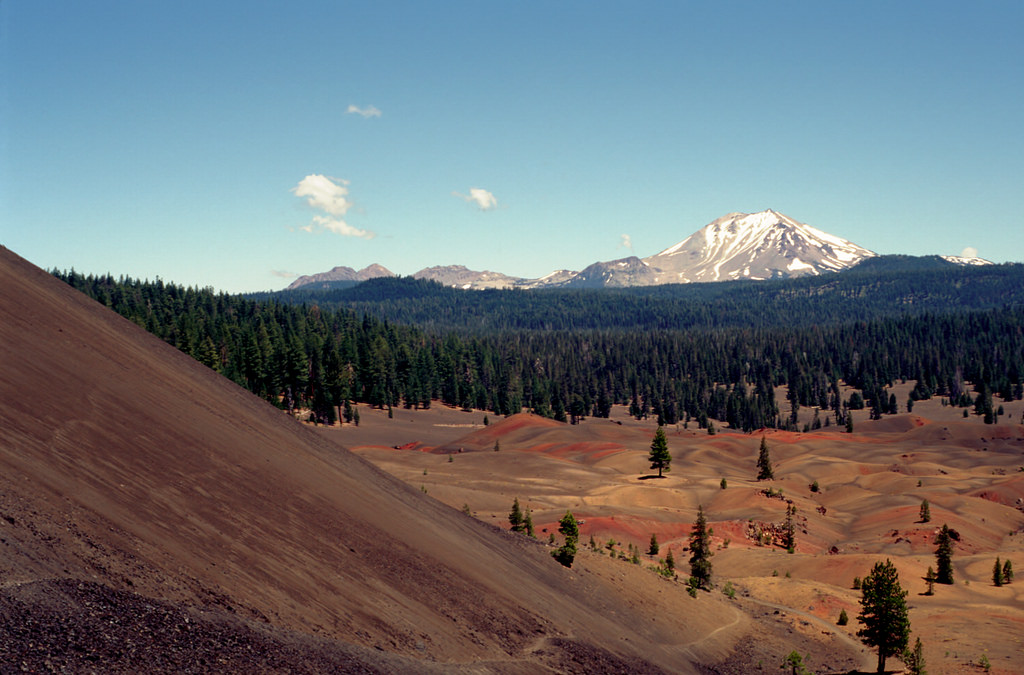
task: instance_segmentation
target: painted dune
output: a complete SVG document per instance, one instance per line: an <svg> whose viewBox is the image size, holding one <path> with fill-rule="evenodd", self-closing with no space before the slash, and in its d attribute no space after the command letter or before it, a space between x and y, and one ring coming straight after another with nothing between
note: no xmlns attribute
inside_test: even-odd
<svg viewBox="0 0 1024 675"><path fill-rule="evenodd" d="M877 560L893 558L909 596L913 634L921 637L932 672L973 672L982 653L993 663L993 672L1024 673L1024 582L997 587L990 580L995 557L1024 566L1024 428L1020 424L1023 402L1005 401L1006 421L992 426L933 400L918 402L913 412L871 421L860 411L852 435L834 426L806 433L765 430L777 479L758 483L755 466L761 434L717 433L672 426L667 433L673 460L671 471L658 480L645 462L655 425L633 420L616 408L611 420L588 419L576 426L525 415L489 420L489 426L468 434L455 434L441 447L466 449L452 458L362 448L361 437L387 437L389 427L367 410L363 428L322 429L382 468L456 508L468 506L477 518L507 528L507 514L514 496L531 509L540 537L545 540L567 508L583 521L581 541L594 537L601 551L581 554L607 560L607 540L615 539L617 552L633 545L646 552L651 533L674 551L678 567L685 571L687 538L699 503L713 525L717 550L713 562L718 585L731 581L740 595L773 611L787 609L794 627L820 636L822 652L845 642L806 617L833 624L844 608L852 621L838 631L855 640L859 593L851 587L855 577L864 577ZM935 565L933 537L944 522L959 533L954 553L955 585L938 587L934 596L924 596L926 569ZM790 556L778 545L759 545L754 534L779 531L789 501L797 508L796 553ZM402 412L430 425L431 416L480 421L484 413L440 409L427 413ZM930 502L931 522L918 522L922 500ZM781 500L763 495L765 488L783 492ZM623 572L636 566L619 560ZM655 561L643 555L641 568ZM484 451L500 442L500 452Z"/></svg>

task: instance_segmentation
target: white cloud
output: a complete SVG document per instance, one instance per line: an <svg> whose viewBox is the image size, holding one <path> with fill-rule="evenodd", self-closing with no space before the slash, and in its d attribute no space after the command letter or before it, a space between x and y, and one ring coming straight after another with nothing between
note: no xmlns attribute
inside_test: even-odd
<svg viewBox="0 0 1024 675"><path fill-rule="evenodd" d="M302 179L291 191L298 197L306 197L309 206L336 216L343 216L352 205L347 196L349 180L340 180L336 183L331 178L318 174L311 174Z"/></svg>
<svg viewBox="0 0 1024 675"><path fill-rule="evenodd" d="M625 248L631 251L634 251L633 245L631 240L631 236L627 234L621 234L621 240L617 248Z"/></svg>
<svg viewBox="0 0 1024 675"><path fill-rule="evenodd" d="M365 118L382 117L382 111L372 105L367 106L362 108L354 104L350 104L347 109L347 113L352 114L357 114Z"/></svg>
<svg viewBox="0 0 1024 675"><path fill-rule="evenodd" d="M960 255L966 258L973 258L978 257L978 250L974 247L969 246L964 248Z"/></svg>
<svg viewBox="0 0 1024 675"><path fill-rule="evenodd" d="M467 202L474 203L482 210L490 210L496 208L498 204L496 197L492 193L485 189L473 187L469 191L469 195L464 195L454 191L452 194L461 198Z"/></svg>
<svg viewBox="0 0 1024 675"><path fill-rule="evenodd" d="M328 215L314 214L312 221L299 229L310 233L317 229L321 229L345 236L371 239L375 236L374 232L349 226L343 218L352 205L348 189L349 181L341 179L334 179L318 174L311 174L302 179L291 191L298 197L305 197L308 205L312 208L323 212Z"/></svg>
<svg viewBox="0 0 1024 675"><path fill-rule="evenodd" d="M313 219L313 224L329 231L345 236L369 239L375 238L376 234L370 231L353 227L340 218L333 218L325 216L316 215Z"/></svg>
<svg viewBox="0 0 1024 675"><path fill-rule="evenodd" d="M272 276L286 279L297 278L299 275L296 273L283 270L271 270L270 272Z"/></svg>

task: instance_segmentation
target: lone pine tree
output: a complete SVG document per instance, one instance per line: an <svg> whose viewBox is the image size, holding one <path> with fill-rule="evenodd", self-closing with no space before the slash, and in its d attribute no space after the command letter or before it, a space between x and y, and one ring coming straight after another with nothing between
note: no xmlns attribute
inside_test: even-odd
<svg viewBox="0 0 1024 675"><path fill-rule="evenodd" d="M569 510L559 522L559 533L563 535L565 544L551 554L564 566L571 567L576 553L579 534L578 523L571 512Z"/></svg>
<svg viewBox="0 0 1024 675"><path fill-rule="evenodd" d="M668 449L666 436L663 428L659 426L653 438L650 449L649 460L651 469L658 469L658 478L662 477L662 471L666 472L670 471L671 459L671 455Z"/></svg>
<svg viewBox="0 0 1024 675"><path fill-rule="evenodd" d="M795 529L794 516L796 512L796 505L788 505L786 512L786 518L784 522L783 535L783 543L789 554L795 553Z"/></svg>
<svg viewBox="0 0 1024 675"><path fill-rule="evenodd" d="M657 533L652 533L651 536L648 550L648 554L653 556L658 554L660 549L656 534Z"/></svg>
<svg viewBox="0 0 1024 675"><path fill-rule="evenodd" d="M927 590L925 595L930 596L934 594L934 586L936 578L933 568L929 566L926 573L925 579L927 586Z"/></svg>
<svg viewBox="0 0 1024 675"><path fill-rule="evenodd" d="M856 633L864 643L878 650L878 673L884 673L885 662L888 657L902 655L907 646L910 632L910 626L906 601L907 591L902 589L895 566L888 560L874 564L870 574L862 580L861 612L856 619L865 626Z"/></svg>
<svg viewBox="0 0 1024 675"><path fill-rule="evenodd" d="M930 511L930 505L927 499L924 499L921 503L919 513L919 522L924 523L930 522L931 518Z"/></svg>
<svg viewBox="0 0 1024 675"><path fill-rule="evenodd" d="M514 500L508 519L511 526L511 530L515 532L523 532L525 528L525 520L518 501L518 496Z"/></svg>
<svg viewBox="0 0 1024 675"><path fill-rule="evenodd" d="M937 546L935 553L937 562L936 583L947 584L953 584L953 573L951 560L952 552L952 536L948 525L944 524L941 529L934 542Z"/></svg>
<svg viewBox="0 0 1024 675"><path fill-rule="evenodd" d="M699 505L697 519L694 525L689 538L689 548L691 552L690 563L690 571L692 583L698 587L706 590L710 589L712 567L710 559L711 555L711 548L710 533L707 526L707 522L701 505Z"/></svg>
<svg viewBox="0 0 1024 675"><path fill-rule="evenodd" d="M773 480L774 476L773 472L766 438L762 436L757 464L758 471L757 480Z"/></svg>
<svg viewBox="0 0 1024 675"><path fill-rule="evenodd" d="M530 509L527 509L523 521L523 532L528 536L532 538L536 538L532 516Z"/></svg>

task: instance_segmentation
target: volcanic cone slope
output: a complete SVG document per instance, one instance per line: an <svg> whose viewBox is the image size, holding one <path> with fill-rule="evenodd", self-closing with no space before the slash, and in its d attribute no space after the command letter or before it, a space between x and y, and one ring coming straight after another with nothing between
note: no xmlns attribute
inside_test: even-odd
<svg viewBox="0 0 1024 675"><path fill-rule="evenodd" d="M624 605L608 578L555 564L543 545L476 521L389 476L17 256L0 247L0 430L0 613L15 620L0 622L0 661L38 670L98 668L108 672L214 670L429 670L488 672L693 670L692 657L667 642L687 642L665 620L642 615L639 605Z"/></svg>

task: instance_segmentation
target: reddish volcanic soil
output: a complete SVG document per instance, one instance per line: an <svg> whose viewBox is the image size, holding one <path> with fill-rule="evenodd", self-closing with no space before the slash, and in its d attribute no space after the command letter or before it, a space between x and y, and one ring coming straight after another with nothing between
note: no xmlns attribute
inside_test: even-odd
<svg viewBox="0 0 1024 675"><path fill-rule="evenodd" d="M853 435L833 426L806 433L765 430L777 480L756 482L756 459L762 434L717 433L674 427L667 429L673 468L661 480L651 475L646 458L655 425L626 418L625 410L615 409L611 420L588 419L575 427L523 414L504 419L491 416L484 427L484 413L437 408L427 411L395 411L395 418L364 408L360 427L320 429L382 468L455 508L466 506L482 521L507 527L507 515L514 497L531 510L541 539L545 541L567 509L583 521L581 543L593 536L601 552L580 555L604 560L609 537L622 552L631 544L646 552L651 534L673 551L679 570L686 570L687 538L699 504L703 506L715 533L715 583L732 582L750 617L760 617L764 608L788 608L793 630L820 638L817 655L847 643L834 633L856 640L859 593L852 589L853 578L865 576L875 562L888 558L895 561L908 596L913 634L922 638L930 672L970 672L984 653L996 672L1024 672L1024 582L996 588L991 581L995 557L1024 566L1024 436L1022 401L1002 402L1007 413L998 425L986 425L937 400L917 402L914 411L870 422L865 411L856 412ZM937 586L935 596L923 596L926 569L935 565L933 538L944 522L961 535L954 549L955 585ZM789 555L779 546L758 546L753 530L780 532L788 501L797 507L796 554ZM393 429L412 439L415 426L431 433L436 455L390 449ZM931 522L918 522L922 499L930 502ZM852 619L847 627L834 626L841 608ZM761 494L766 487L783 491L782 500ZM895 387L904 401L913 383ZM812 657L811 669L821 673L823 661ZM800 419L810 421L814 412L802 410ZM441 428L450 430L449 439L438 438ZM641 568L655 561L643 555ZM620 561L624 573L635 566Z"/></svg>

